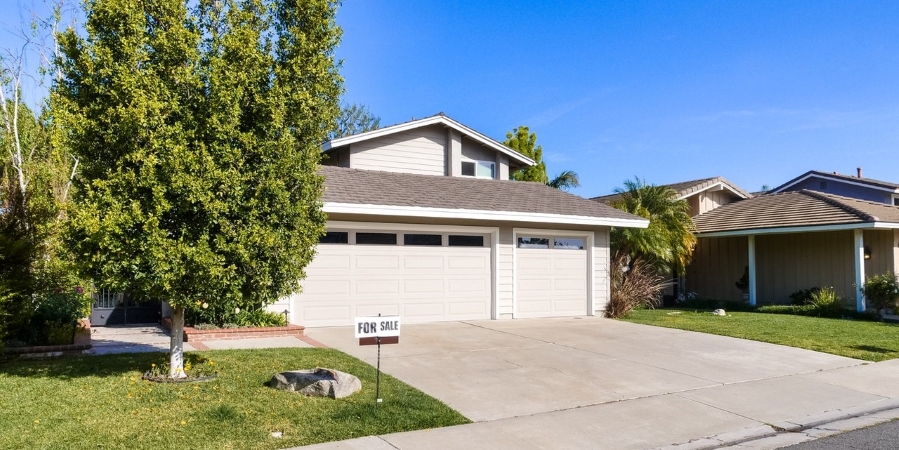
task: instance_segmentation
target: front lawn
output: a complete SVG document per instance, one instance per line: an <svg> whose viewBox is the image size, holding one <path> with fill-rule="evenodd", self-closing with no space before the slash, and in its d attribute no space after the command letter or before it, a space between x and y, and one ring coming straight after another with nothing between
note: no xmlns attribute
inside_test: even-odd
<svg viewBox="0 0 899 450"><path fill-rule="evenodd" d="M709 313L689 310L658 309L654 310L635 310L622 320L631 322L729 336L796 347L870 361L878 361L899 358L899 325L864 321L819 318L787 315L746 312L728 312L726 316L716 316Z"/></svg>
<svg viewBox="0 0 899 450"><path fill-rule="evenodd" d="M276 449L365 436L468 423L467 419L444 404L389 376L381 374L381 405L375 403L375 368L346 354L330 349L280 349L215 351L188 354L188 358L210 358L221 372L217 380L198 383L160 384L141 380L141 374L153 364L163 362L168 355L155 353L76 357L48 360L10 361L0 365L0 448L94 448L162 449L169 448L214 449ZM347 398L336 400L304 397L298 394L269 388L266 384L276 372L326 367L354 374L362 380L363 390ZM274 438L271 432L282 432L284 437Z"/></svg>

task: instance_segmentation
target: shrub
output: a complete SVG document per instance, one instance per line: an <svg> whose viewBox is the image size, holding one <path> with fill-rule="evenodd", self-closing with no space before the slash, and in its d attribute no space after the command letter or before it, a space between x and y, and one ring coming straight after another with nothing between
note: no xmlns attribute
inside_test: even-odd
<svg viewBox="0 0 899 450"><path fill-rule="evenodd" d="M842 299L833 288L825 287L811 293L808 304L822 317L840 317L845 310Z"/></svg>
<svg viewBox="0 0 899 450"><path fill-rule="evenodd" d="M899 299L899 278L895 272L887 272L886 273L872 276L866 280L861 290L866 298L875 309L891 308L896 305L896 300Z"/></svg>
<svg viewBox="0 0 899 450"><path fill-rule="evenodd" d="M605 312L606 317L619 318L625 316L632 310L640 307L655 308L661 304L661 291L671 283L651 265L645 261L639 259L628 267L625 256L612 259L610 274L611 293L610 300Z"/></svg>
<svg viewBox="0 0 899 450"><path fill-rule="evenodd" d="M250 310L242 310L238 308L229 308L208 306L204 309L201 303L198 308L188 310L186 316L186 323L198 329L229 328L286 326L286 321L283 315L269 311L261 307Z"/></svg>
<svg viewBox="0 0 899 450"><path fill-rule="evenodd" d="M810 303L812 299L812 295L821 289L818 287L814 287L810 289L801 289L789 295L792 305L805 305Z"/></svg>

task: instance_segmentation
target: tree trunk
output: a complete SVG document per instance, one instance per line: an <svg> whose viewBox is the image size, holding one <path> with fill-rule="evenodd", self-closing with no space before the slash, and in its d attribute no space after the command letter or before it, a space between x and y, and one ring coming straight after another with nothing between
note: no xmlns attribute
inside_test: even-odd
<svg viewBox="0 0 899 450"><path fill-rule="evenodd" d="M183 359L183 351L184 313L184 307L180 306L173 307L171 335L170 352L170 376L173 378L185 378Z"/></svg>

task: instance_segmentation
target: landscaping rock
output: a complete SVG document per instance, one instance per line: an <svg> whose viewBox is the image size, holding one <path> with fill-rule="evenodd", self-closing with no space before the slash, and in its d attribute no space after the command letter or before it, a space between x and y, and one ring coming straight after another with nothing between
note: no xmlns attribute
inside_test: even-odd
<svg viewBox="0 0 899 450"><path fill-rule="evenodd" d="M315 396L335 398L343 398L361 390L361 381L353 375L335 370L324 368L317 368L310 370L301 370L284 372L274 375L269 384L271 388L297 392L309 396Z"/></svg>
<svg viewBox="0 0 899 450"><path fill-rule="evenodd" d="M722 316L726 316L726 311L723 309L717 309L712 312L713 315Z"/></svg>

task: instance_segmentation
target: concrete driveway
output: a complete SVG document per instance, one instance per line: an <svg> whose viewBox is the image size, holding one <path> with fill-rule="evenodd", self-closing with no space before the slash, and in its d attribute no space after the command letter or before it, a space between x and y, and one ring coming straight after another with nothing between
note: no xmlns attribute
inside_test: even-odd
<svg viewBox="0 0 899 450"><path fill-rule="evenodd" d="M863 361L770 344L678 330L645 326L598 318L567 318L502 321L475 321L403 326L400 344L382 346L381 369L439 399L477 423L470 425L368 438L359 442L359 448L411 448L652 448L711 436L772 434L771 424L854 408L875 409L899 395L898 388L855 388L860 383L876 386L899 382L899 375L883 383L865 379ZM350 327L306 329L309 337L375 364L376 347L359 347ZM327 444L320 448L357 448L351 443Z"/></svg>

